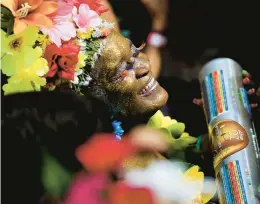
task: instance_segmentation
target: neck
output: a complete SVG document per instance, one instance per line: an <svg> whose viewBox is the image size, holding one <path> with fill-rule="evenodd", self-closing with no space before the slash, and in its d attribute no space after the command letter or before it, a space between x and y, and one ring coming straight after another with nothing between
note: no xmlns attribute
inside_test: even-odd
<svg viewBox="0 0 260 204"><path fill-rule="evenodd" d="M104 127L102 127L102 132L103 131L113 131L112 124L111 126L112 120L116 120L122 122L122 127L126 133L131 129L136 126L142 124L147 124L147 123L149 119L156 111L145 114L135 115L128 115L117 113L113 115L113 118L111 118L112 113L111 112L111 107L108 106L104 103L98 100L94 101L95 111L101 119L103 121L107 121L107 125ZM104 130L103 129L104 128L105 128Z"/></svg>

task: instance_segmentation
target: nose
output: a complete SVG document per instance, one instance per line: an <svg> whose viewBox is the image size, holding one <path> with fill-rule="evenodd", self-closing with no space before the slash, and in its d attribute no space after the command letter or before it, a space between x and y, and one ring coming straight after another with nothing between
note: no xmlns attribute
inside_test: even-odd
<svg viewBox="0 0 260 204"><path fill-rule="evenodd" d="M134 68L136 77L138 79L139 79L147 75L151 70L151 66L149 61L145 54L141 53L135 58Z"/></svg>

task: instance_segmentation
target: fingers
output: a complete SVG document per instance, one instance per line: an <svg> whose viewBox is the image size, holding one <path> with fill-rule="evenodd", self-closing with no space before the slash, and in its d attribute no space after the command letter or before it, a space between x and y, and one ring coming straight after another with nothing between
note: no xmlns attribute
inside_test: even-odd
<svg viewBox="0 0 260 204"><path fill-rule="evenodd" d="M254 95L256 92L254 88L248 90L248 95Z"/></svg>
<svg viewBox="0 0 260 204"><path fill-rule="evenodd" d="M131 137L131 142L138 147L143 150L149 150L161 152L166 152L169 147L168 139L169 137L163 133L161 131L150 128L146 126L138 126L133 129L132 129L130 133Z"/></svg>
<svg viewBox="0 0 260 204"><path fill-rule="evenodd" d="M193 103L199 106L202 106L202 99L194 98L193 101Z"/></svg>
<svg viewBox="0 0 260 204"><path fill-rule="evenodd" d="M242 71L243 81L242 79L243 85L254 85L254 82L252 81L252 77L250 73L249 73L245 70Z"/></svg>
<svg viewBox="0 0 260 204"><path fill-rule="evenodd" d="M258 104L256 103L252 104L250 104L251 109L254 109L258 107Z"/></svg>
<svg viewBox="0 0 260 204"><path fill-rule="evenodd" d="M244 77L246 78L242 78L244 79L242 80L244 85L248 85L252 84L252 80L248 77Z"/></svg>
<svg viewBox="0 0 260 204"><path fill-rule="evenodd" d="M246 71L247 70L242 70L242 76L245 77L251 78L251 74Z"/></svg>

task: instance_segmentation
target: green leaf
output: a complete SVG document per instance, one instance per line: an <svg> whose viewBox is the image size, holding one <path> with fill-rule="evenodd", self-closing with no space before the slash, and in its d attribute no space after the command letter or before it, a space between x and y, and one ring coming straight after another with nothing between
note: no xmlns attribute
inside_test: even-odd
<svg viewBox="0 0 260 204"><path fill-rule="evenodd" d="M14 20L15 19L11 19L8 27L7 28L7 35L9 35L13 32Z"/></svg>
<svg viewBox="0 0 260 204"><path fill-rule="evenodd" d="M1 22L3 18L4 19L8 19L13 18L15 17L13 16L11 11L7 8L1 5Z"/></svg>
<svg viewBox="0 0 260 204"><path fill-rule="evenodd" d="M8 22L10 21L5 22L7 21L1 21L1 28L8 28L10 23Z"/></svg>
<svg viewBox="0 0 260 204"><path fill-rule="evenodd" d="M172 134L173 137L175 138L179 138L184 131L185 129L185 124L183 123L178 122L176 123L175 123L171 125L167 128Z"/></svg>
<svg viewBox="0 0 260 204"><path fill-rule="evenodd" d="M55 158L51 156L48 152L44 151L43 154L43 159L42 178L42 182L45 189L45 192L50 195L56 197L61 197L63 196L72 180L72 174L65 169Z"/></svg>

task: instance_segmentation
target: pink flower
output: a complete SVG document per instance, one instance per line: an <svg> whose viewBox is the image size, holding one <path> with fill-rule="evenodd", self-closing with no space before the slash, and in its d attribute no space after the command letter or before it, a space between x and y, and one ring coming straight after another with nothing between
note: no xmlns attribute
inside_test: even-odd
<svg viewBox="0 0 260 204"><path fill-rule="evenodd" d="M78 8L79 8L81 4L87 4L90 8L90 9L94 11L99 15L100 15L105 12L109 10L109 9L102 5L101 1L103 0L65 0L69 3L72 4Z"/></svg>
<svg viewBox="0 0 260 204"><path fill-rule="evenodd" d="M79 28L79 31L82 32L88 32L90 27L96 27L100 25L101 25L101 20L99 16L95 11L91 10L87 4L81 4L79 7L79 11L78 9L79 14L77 13L77 9L75 6L73 9L73 19Z"/></svg>
<svg viewBox="0 0 260 204"><path fill-rule="evenodd" d="M102 192L104 192L107 188L110 182L108 176L105 174L94 174L88 175L85 173L83 173L77 177L73 182L70 188L69 189L68 193L64 202L64 204L84 204L88 203L95 204L104 204L106 203L103 197L103 200L102 197Z"/></svg>
<svg viewBox="0 0 260 204"><path fill-rule="evenodd" d="M76 30L74 24L70 20L72 16L73 5L62 1L58 1L59 7L59 8L55 14L51 16L54 26L51 28L42 28L41 30L44 34L48 35L51 40L59 47L60 47L62 43L62 39L64 41L68 41L72 38L76 37Z"/></svg>

